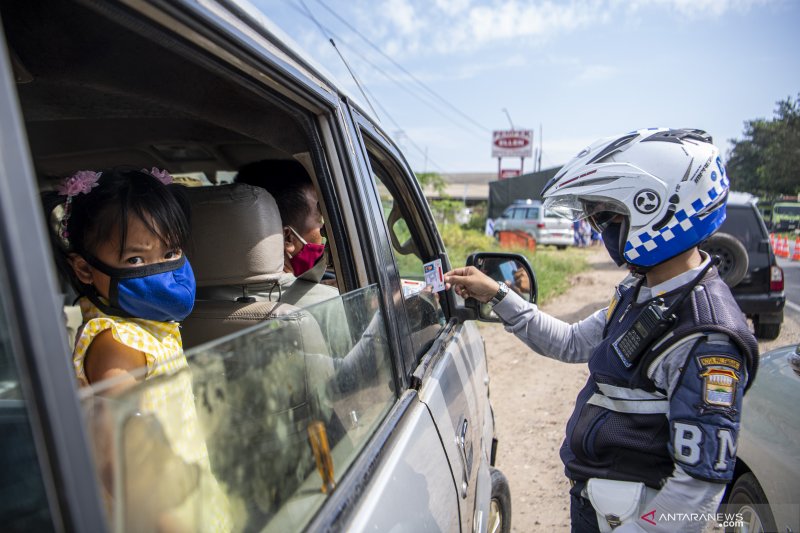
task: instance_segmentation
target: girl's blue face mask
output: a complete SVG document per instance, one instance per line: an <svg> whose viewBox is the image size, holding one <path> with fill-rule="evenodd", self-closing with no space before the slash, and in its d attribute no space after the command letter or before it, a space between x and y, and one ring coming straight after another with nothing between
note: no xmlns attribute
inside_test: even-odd
<svg viewBox="0 0 800 533"><path fill-rule="evenodd" d="M109 306L100 301L96 292L89 295L93 303L104 312L109 315L160 321L181 321L187 317L193 309L196 287L194 275L188 260L183 256L177 260L163 262L136 268L116 268L108 266L89 254L82 254L87 262L93 267L110 277L109 294Z"/></svg>

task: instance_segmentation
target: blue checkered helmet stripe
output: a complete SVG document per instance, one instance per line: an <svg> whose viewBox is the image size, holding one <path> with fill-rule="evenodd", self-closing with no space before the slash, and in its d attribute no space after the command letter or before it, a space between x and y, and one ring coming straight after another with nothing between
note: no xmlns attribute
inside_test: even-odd
<svg viewBox="0 0 800 533"><path fill-rule="evenodd" d="M724 195L730 185L726 175L722 179L713 181L714 185L702 198L697 200L689 207L676 212L670 223L658 231L649 229L636 235L630 235L624 249L624 256L629 263L645 267L653 266L673 257L700 243L716 231L726 219L725 204L707 214L703 214L706 209L717 201L720 196Z"/></svg>

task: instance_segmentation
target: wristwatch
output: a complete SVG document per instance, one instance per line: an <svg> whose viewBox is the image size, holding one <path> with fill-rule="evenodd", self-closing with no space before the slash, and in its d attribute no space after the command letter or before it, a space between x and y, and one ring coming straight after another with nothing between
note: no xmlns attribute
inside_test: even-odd
<svg viewBox="0 0 800 533"><path fill-rule="evenodd" d="M503 300L506 295L509 291L509 287L505 283L501 281L502 282L498 282L498 289L496 293L489 302L493 307Z"/></svg>

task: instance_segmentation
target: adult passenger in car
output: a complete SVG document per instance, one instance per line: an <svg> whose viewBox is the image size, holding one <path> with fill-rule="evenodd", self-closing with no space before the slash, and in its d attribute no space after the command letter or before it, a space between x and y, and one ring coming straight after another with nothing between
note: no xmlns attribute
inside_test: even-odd
<svg viewBox="0 0 800 533"><path fill-rule="evenodd" d="M444 278L462 296L490 303L507 328L539 353L567 362L588 363L590 375L575 404L560 452L570 484L572 530L580 532L613 531L703 531L706 516L715 514L727 484L733 476L742 397L757 368L758 346L727 285L721 280L711 258L696 246L717 230L725 218L729 182L717 150L706 133L698 130L648 129L601 140L582 151L544 187L545 207L578 220L587 219L601 233L610 256L620 266L627 264L632 273L618 287L610 305L576 324L567 324L544 313L472 266L453 270Z"/></svg>
<svg viewBox="0 0 800 533"><path fill-rule="evenodd" d="M339 296L339 290L323 281L328 267L329 251L323 220L316 191L308 173L300 162L293 160L261 160L243 166L233 181L264 188L275 198L283 225L284 247L284 273L278 280L278 291L271 288L268 293L271 300L277 299L282 302L304 308ZM350 339L344 310L338 314L332 304L321 308L328 315L319 321L323 327L332 355L344 355L350 348Z"/></svg>

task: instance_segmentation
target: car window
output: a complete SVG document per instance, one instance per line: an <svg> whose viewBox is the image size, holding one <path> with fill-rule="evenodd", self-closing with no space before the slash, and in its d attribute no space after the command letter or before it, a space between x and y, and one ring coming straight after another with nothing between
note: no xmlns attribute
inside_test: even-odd
<svg viewBox="0 0 800 533"><path fill-rule="evenodd" d="M734 206L728 205L726 213L726 219L719 231L731 234L740 240L748 251L753 252L758 250L759 245L766 237L763 233L762 224L759 218L757 211L748 206Z"/></svg>
<svg viewBox="0 0 800 533"><path fill-rule="evenodd" d="M522 220L526 218L527 214L527 210L523 208L515 208L513 214L513 219Z"/></svg>
<svg viewBox="0 0 800 533"><path fill-rule="evenodd" d="M89 420L106 419L103 429L94 432L95 455L101 480L105 478L112 520L134 530L153 530L166 519L178 517L186 530L198 530L201 524L229 522L234 530L300 531L322 505L372 435L396 399L384 322L379 307L379 291L374 285L316 305L298 313L270 320L230 337L187 352L189 367L172 375L145 381L111 401L102 401L104 383L94 386L95 395L85 393L83 403ZM347 354L333 355L324 352L316 338L331 307L347 314L352 342Z"/></svg>
<svg viewBox="0 0 800 533"><path fill-rule="evenodd" d="M528 208L526 218L529 219L538 219L539 217L539 208Z"/></svg>
<svg viewBox="0 0 800 533"><path fill-rule="evenodd" d="M426 284L424 264L434 259L425 257L424 247L418 232L409 223L408 205L402 201L396 183L403 180L398 169L385 166L381 161L393 161L388 155L369 142L368 151L369 160L382 206L383 215L392 241L392 253L400 275L403 290L405 313L408 319L416 355L421 356L436 336L445 322L444 313L436 293L432 292L432 287Z"/></svg>
<svg viewBox="0 0 800 533"><path fill-rule="evenodd" d="M506 209L501 216L503 218L512 218L514 210L512 209Z"/></svg>
<svg viewBox="0 0 800 533"><path fill-rule="evenodd" d="M773 209L774 214L786 215L795 216L800 216L800 205L782 204L776 204Z"/></svg>
<svg viewBox="0 0 800 533"><path fill-rule="evenodd" d="M5 531L49 531L53 529L40 467L38 461L29 418L29 405L22 394L19 376L11 343L9 324L7 320L5 290L0 295L0 436L0 511L0 523Z"/></svg>

